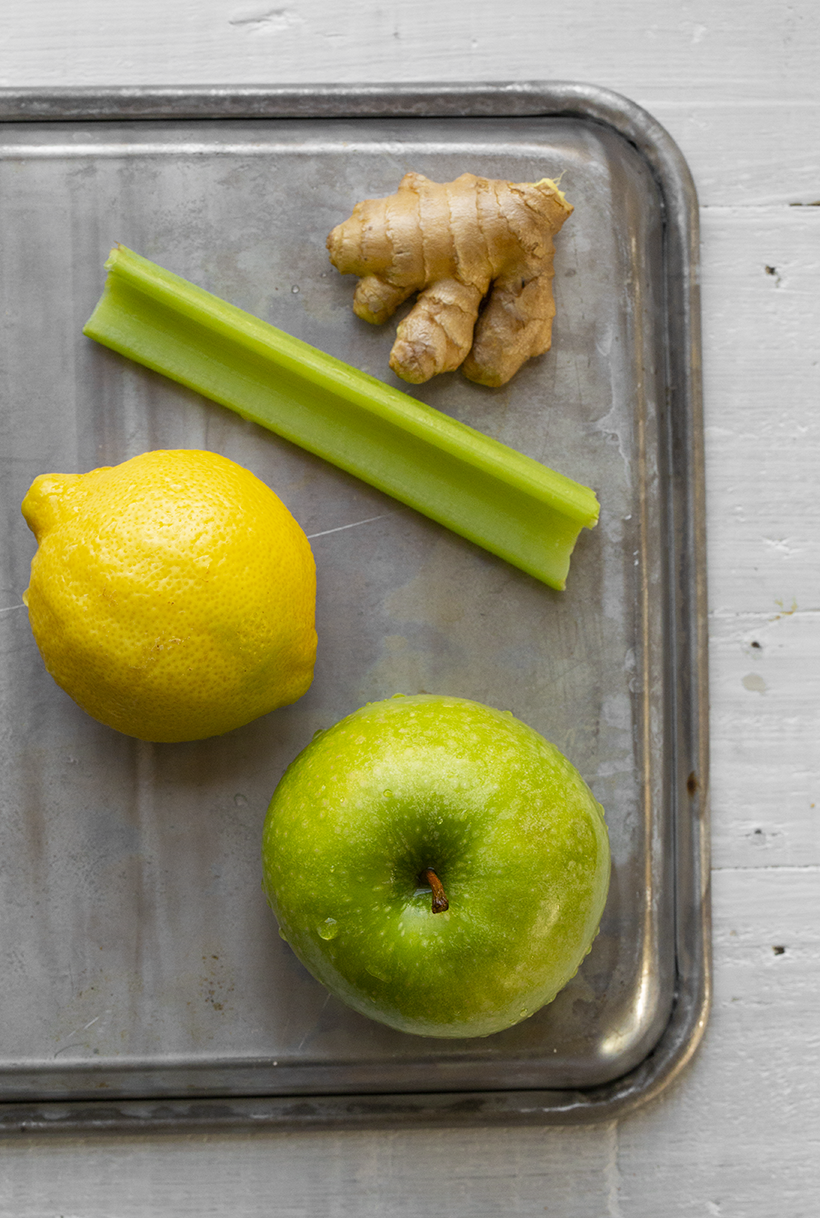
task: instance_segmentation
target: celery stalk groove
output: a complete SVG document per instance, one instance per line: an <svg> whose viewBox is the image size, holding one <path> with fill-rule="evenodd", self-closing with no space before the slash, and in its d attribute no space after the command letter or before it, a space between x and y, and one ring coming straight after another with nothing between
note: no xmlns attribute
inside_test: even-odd
<svg viewBox="0 0 820 1218"><path fill-rule="evenodd" d="M107 277L103 294L83 332L91 338L193 389L360 478L557 589L564 589L571 554L582 527L594 527L600 507L593 491L226 302L119 245L106 260Z"/></svg>

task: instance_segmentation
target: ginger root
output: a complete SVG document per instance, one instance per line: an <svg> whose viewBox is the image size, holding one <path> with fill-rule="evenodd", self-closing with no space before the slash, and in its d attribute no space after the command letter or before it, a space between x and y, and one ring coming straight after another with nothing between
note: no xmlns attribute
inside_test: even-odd
<svg viewBox="0 0 820 1218"><path fill-rule="evenodd" d="M447 185L436 183L412 171L404 176L395 195L357 203L349 219L332 230L327 240L331 263L342 273L360 275L352 306L358 317L377 324L385 322L406 299L418 291L418 301L399 326L389 362L394 372L406 381L419 385L438 373L460 367L468 379L487 386L505 385L527 359L549 350L555 306L552 292L554 236L573 209L554 181L545 178L534 184L485 179L466 173Z"/></svg>

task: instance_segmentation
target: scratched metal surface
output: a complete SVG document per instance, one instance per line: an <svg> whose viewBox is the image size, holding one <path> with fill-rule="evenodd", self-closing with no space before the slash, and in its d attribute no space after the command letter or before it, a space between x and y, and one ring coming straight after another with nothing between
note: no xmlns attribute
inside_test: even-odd
<svg viewBox="0 0 820 1218"><path fill-rule="evenodd" d="M3 987L0 1098L33 1101L110 1097L217 1097L586 1089L609 1083L645 1061L673 1013L681 936L676 928L674 791L679 685L673 671L676 572L669 570L671 473L665 410L669 378L668 278L660 191L643 155L608 127L577 117L383 118L8 124L2 132L2 453L3 546L0 884ZM214 405L84 339L80 331L102 289L105 253L116 240L306 340L404 389L386 368L393 327L370 328L350 312L352 285L328 264L324 237L361 197L390 193L410 168L444 181L466 171L518 180L557 176L576 210L557 239L554 348L498 391L479 388L453 373L409 392L596 488L602 505L600 525L578 541L565 594L551 590L346 475ZM443 1042L404 1036L348 1011L310 978L281 939L260 890L259 836L267 802L285 766L313 734L367 700L422 690L460 695L509 709L556 743L577 765L606 809L613 850L613 880L601 932L578 974L552 1004L514 1029L481 1041ZM222 738L185 745L150 745L122 737L85 716L45 673L20 603L34 546L18 505L38 472L83 471L159 447L209 447L249 467L278 491L311 537L318 568L318 659L314 684L303 700Z"/></svg>

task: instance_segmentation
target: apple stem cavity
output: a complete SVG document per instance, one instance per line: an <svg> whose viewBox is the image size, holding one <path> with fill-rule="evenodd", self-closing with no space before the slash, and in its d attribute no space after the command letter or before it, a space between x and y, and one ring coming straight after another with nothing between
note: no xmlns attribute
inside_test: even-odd
<svg viewBox="0 0 820 1218"><path fill-rule="evenodd" d="M432 900L431 909L434 914L447 911L449 907L449 902L440 879L436 873L432 868L427 868L421 872L420 879L422 883L429 885L432 893Z"/></svg>

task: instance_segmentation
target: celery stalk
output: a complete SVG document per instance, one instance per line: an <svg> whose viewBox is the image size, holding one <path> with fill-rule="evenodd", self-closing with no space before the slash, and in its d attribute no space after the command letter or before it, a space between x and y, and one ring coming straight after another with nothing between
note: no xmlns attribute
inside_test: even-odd
<svg viewBox="0 0 820 1218"><path fill-rule="evenodd" d="M570 556L581 528L595 526L599 508L593 491L222 300L119 245L104 264L109 272L103 294L83 332L91 338L184 384L355 475L557 589L564 589Z"/></svg>

